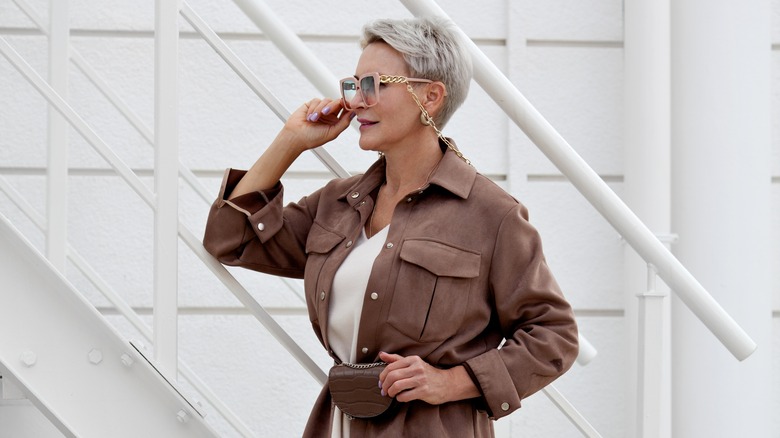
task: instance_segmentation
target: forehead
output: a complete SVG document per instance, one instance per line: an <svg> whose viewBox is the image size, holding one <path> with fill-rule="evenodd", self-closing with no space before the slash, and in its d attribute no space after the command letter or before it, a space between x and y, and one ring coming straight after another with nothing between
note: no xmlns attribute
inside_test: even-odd
<svg viewBox="0 0 780 438"><path fill-rule="evenodd" d="M374 42L365 47L359 59L356 69L356 75L359 76L367 73L378 72L383 74L398 75L408 75L408 68L405 61L400 53L384 42Z"/></svg>

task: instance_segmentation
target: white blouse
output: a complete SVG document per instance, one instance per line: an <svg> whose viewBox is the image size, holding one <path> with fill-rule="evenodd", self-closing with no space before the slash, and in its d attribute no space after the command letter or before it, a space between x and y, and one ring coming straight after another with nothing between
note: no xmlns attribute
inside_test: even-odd
<svg viewBox="0 0 780 438"><path fill-rule="evenodd" d="M369 239L363 230L354 245L352 250L337 271L334 277L329 306L328 329L328 338L329 344L334 353L343 361L352 362L356 361L356 353L359 325L362 312L362 306L372 267L384 244L390 227L388 225ZM331 438L349 438L349 421L336 407L333 422Z"/></svg>

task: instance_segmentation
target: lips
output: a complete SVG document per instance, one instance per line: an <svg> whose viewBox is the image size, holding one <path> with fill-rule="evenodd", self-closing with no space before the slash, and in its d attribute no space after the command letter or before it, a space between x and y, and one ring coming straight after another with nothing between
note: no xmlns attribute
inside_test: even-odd
<svg viewBox="0 0 780 438"><path fill-rule="evenodd" d="M357 119L361 126L362 127L371 126L377 124L378 122L373 121L366 119L359 118Z"/></svg>

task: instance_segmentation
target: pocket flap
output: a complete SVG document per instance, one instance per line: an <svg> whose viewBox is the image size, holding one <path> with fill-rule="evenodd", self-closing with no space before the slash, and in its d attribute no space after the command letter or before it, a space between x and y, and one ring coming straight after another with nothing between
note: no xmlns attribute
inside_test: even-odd
<svg viewBox="0 0 780 438"><path fill-rule="evenodd" d="M313 253L324 254L328 253L341 242L346 238L341 235L326 229L314 221L307 238L306 247L306 254Z"/></svg>
<svg viewBox="0 0 780 438"><path fill-rule="evenodd" d="M405 261L419 266L438 276L443 277L474 278L479 274L481 258L479 253L454 247L437 241L416 239L404 241L400 254L400 258Z"/></svg>

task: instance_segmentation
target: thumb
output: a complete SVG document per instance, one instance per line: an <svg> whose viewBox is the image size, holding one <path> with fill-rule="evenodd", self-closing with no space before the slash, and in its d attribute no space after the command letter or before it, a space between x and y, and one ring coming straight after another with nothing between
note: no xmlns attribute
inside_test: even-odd
<svg viewBox="0 0 780 438"><path fill-rule="evenodd" d="M338 132L343 132L348 126L355 116L357 114L351 111L344 110L344 111L340 116L335 126L338 130Z"/></svg>
<svg viewBox="0 0 780 438"><path fill-rule="evenodd" d="M389 364L397 361L403 358L404 357L396 354L392 354L384 352L380 352L379 355L380 360Z"/></svg>

